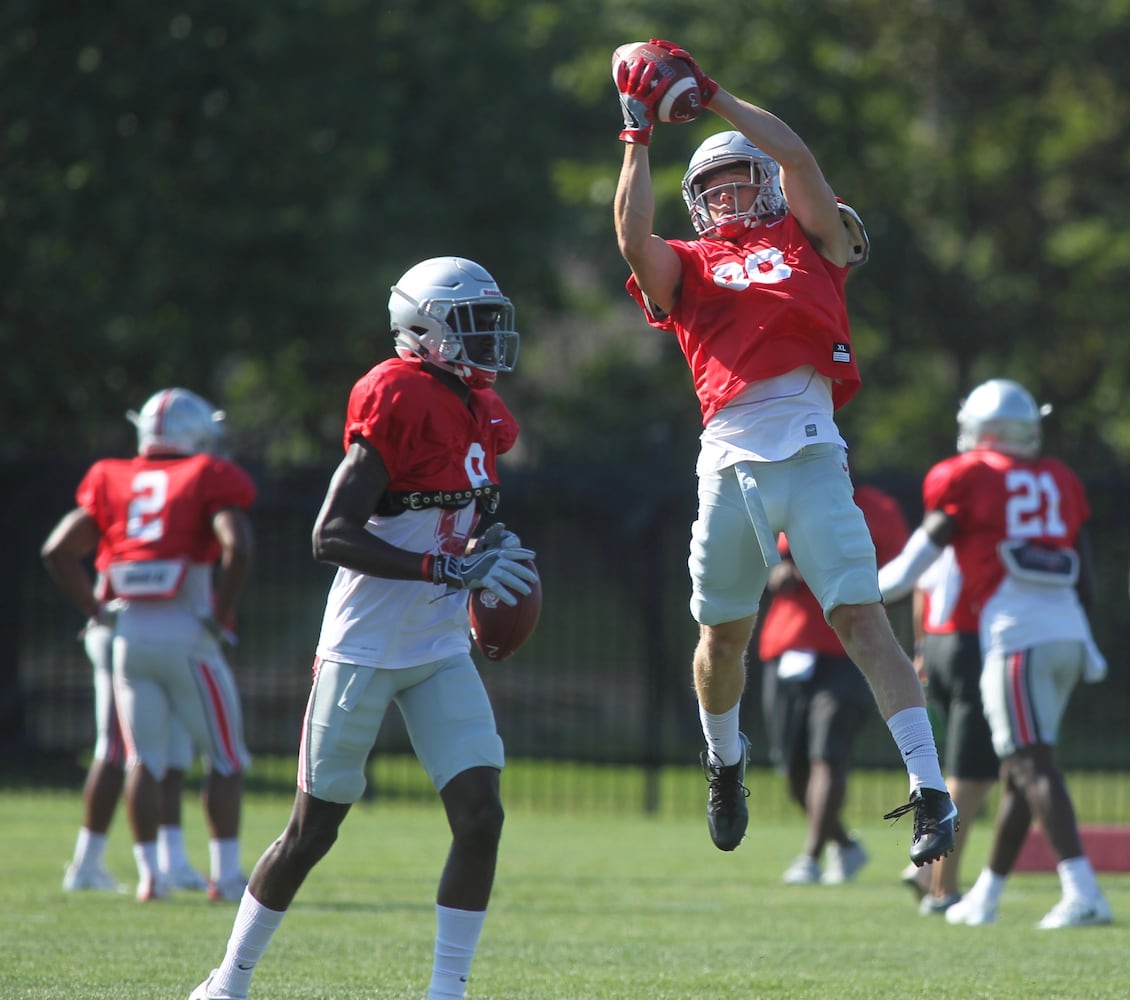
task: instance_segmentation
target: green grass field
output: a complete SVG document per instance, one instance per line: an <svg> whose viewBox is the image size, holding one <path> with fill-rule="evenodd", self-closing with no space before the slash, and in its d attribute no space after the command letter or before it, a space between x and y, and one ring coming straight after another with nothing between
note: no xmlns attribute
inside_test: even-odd
<svg viewBox="0 0 1130 1000"><path fill-rule="evenodd" d="M1059 897L1055 874L1020 874L1010 880L997 926L952 928L939 918L921 918L898 875L905 862L910 822L857 824L873 860L853 885L786 887L778 879L801 846L800 819L766 822L755 815L759 794L777 794L769 774L754 791L754 817L746 842L734 854L720 854L709 843L702 814L705 790L698 775L697 804L682 815L594 810L582 815L559 815L540 805L510 804L496 889L468 992L469 1000L715 1000L834 998L1017 998L1124 998L1130 995L1130 876L1100 875L1117 917L1113 927L1041 933L1033 925ZM4 859L0 889L0 998L10 1000L183 1000L222 956L236 906L207 903L199 894L181 893L168 903L138 905L131 896L61 892L60 881L82 813L79 792L0 791L0 836ZM363 802L350 814L336 848L308 879L255 976L252 1000L422 1000L430 970L434 888L448 843L438 804ZM244 858L247 869L286 822L290 796L257 793L245 802ZM112 832L108 865L132 886L134 871L123 811ZM199 809L186 800L186 833L192 860L206 869L206 841ZM991 824L983 819L974 829L964 872L968 883L985 859Z"/></svg>

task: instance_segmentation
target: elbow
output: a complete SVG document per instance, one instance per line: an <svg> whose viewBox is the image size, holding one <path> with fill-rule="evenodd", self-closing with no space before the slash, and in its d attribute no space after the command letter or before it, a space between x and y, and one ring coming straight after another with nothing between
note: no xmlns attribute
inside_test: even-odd
<svg viewBox="0 0 1130 1000"><path fill-rule="evenodd" d="M332 554L334 537L327 529L326 525L319 521L314 527L311 538L312 552L313 558L319 562L333 562Z"/></svg>

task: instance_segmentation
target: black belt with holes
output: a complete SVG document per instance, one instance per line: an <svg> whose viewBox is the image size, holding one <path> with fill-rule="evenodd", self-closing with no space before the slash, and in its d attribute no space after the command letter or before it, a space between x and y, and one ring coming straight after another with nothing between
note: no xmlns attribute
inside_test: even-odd
<svg viewBox="0 0 1130 1000"><path fill-rule="evenodd" d="M429 492L419 491L404 492L386 491L378 502L375 513L380 516L396 516L409 510L444 509L462 509L474 501L482 513L493 514L497 508L500 500L500 486L494 483L479 487L473 487L462 490L449 490Z"/></svg>

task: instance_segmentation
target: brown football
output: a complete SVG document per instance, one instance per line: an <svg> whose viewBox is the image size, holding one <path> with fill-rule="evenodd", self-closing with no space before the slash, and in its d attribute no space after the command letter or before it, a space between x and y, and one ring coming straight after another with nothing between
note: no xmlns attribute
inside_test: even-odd
<svg viewBox="0 0 1130 1000"><path fill-rule="evenodd" d="M655 110L658 121L672 123L686 123L696 120L702 112L701 93L690 65L683 59L674 57L666 50L659 46L644 42L630 42L617 47L612 58L612 77L616 80L619 62L640 58L656 63L661 74L666 77L671 78L672 82L657 104Z"/></svg>
<svg viewBox="0 0 1130 1000"><path fill-rule="evenodd" d="M519 595L516 606L505 605L491 590L476 589L469 592L468 606L472 639L483 654L491 661L503 661L515 653L532 635L537 625L542 607L542 589L540 579L531 583L531 592L527 595Z"/></svg>

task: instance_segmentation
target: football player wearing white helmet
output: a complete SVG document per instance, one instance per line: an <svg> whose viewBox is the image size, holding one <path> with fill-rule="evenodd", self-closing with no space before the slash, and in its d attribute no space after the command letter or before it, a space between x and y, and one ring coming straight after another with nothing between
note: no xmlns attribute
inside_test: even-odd
<svg viewBox="0 0 1130 1000"><path fill-rule="evenodd" d="M102 863L106 832L122 786L120 747L128 748L124 779L138 872L137 899L162 900L175 888L207 889L211 899L237 898L245 883L238 853L243 771L250 759L244 743L239 696L221 641L232 639L235 610L249 578L253 537L247 510L255 496L255 485L240 465L211 453L219 445L222 414L195 393L174 387L156 392L139 411L126 415L138 430L138 455L128 459L103 459L91 465L76 490L76 507L58 523L41 549L46 567L60 588L88 619L83 640L95 670L99 738L84 794L85 823L64 881L64 889L115 888ZM196 750L206 759L205 810L209 828L210 880L206 881L187 863L180 828L181 779ZM92 581L84 564L92 554L98 577Z"/></svg>
<svg viewBox="0 0 1130 1000"><path fill-rule="evenodd" d="M975 925L995 922L1003 889L1035 818L1059 860L1062 897L1037 926L1048 929L1110 923L1112 913L1086 856L1067 785L1054 759L1059 726L1075 685L1105 679L1107 664L1094 642L1086 611L1093 601L1094 585L1088 536L1089 502L1081 479L1063 462L1041 454L1041 418L1051 407L1038 407L1030 393L1015 381L994 379L975 387L958 411L958 453L929 469L923 484L924 519L898 557L880 569L879 584L885 598L894 600L906 593L949 545L962 579L962 597L974 611L980 642L980 694L994 749L1001 762L1002 794L988 863L968 893L943 911L949 923Z"/></svg>
<svg viewBox="0 0 1130 1000"><path fill-rule="evenodd" d="M698 465L699 511L691 542L692 613L701 630L692 666L706 746L702 761L709 783L707 818L712 841L722 851L737 848L749 823L744 779L748 742L737 719L745 684L745 655L771 567L778 562L777 534L785 531L794 559L851 659L862 669L907 767L911 800L888 816L914 811L910 859L919 866L951 851L958 815L947 793L920 684L890 625L876 585L875 553L864 517L853 501L845 447L833 415L859 388L844 287L851 264L865 261L869 244L857 213L842 208L810 149L791 127L773 114L728 92L703 72L689 52L666 40L650 40L687 64L698 83L703 105L720 116L731 128L706 140L692 156L681 187L698 240L664 239L653 233L654 201L648 145L668 75L619 72L616 78L622 106L633 111L620 137L625 144L614 209L618 246L632 273L626 286L652 327L675 336L690 367L704 422Z"/></svg>
<svg viewBox="0 0 1130 1000"><path fill-rule="evenodd" d="M531 592L534 553L500 526L476 535L483 514L493 514L499 501L497 458L514 447L518 423L492 387L498 373L513 371L518 346L513 307L485 268L463 257L438 257L414 265L392 287L388 308L397 356L379 363L356 382L349 397L343 435L344 456L332 477L313 531L314 556L338 568L328 596L315 658L314 677L300 741L298 788L288 825L255 865L221 964L191 993L191 999L246 998L254 969L303 881L335 841L340 825L366 786L366 764L388 707L395 700L406 722L414 751L432 780L445 809L453 840L436 894L436 932L429 1000L463 998L490 897L503 819L499 785L504 755L491 704L470 652L468 589L489 589L506 605Z"/></svg>
<svg viewBox="0 0 1130 1000"><path fill-rule="evenodd" d="M514 308L489 273L475 262L459 257L441 257L424 261L410 269L391 289L389 308L397 354L402 358L416 357L455 375L468 387L479 389L493 385L498 373L513 371L518 355L519 335L514 329Z"/></svg>
<svg viewBox="0 0 1130 1000"><path fill-rule="evenodd" d="M226 415L194 392L181 388L161 389L149 398L139 412L130 410L126 416L138 431L138 454L145 456L158 454L183 456L217 452L223 439L223 425Z"/></svg>
<svg viewBox="0 0 1130 1000"><path fill-rule="evenodd" d="M992 379L977 386L963 402L957 414L958 431L957 452L964 452L979 449L987 449L1022 458L1032 458L1038 454L1042 445L1042 418L1052 411L1050 405L1039 407L1029 392L1017 382L1006 379Z"/></svg>

